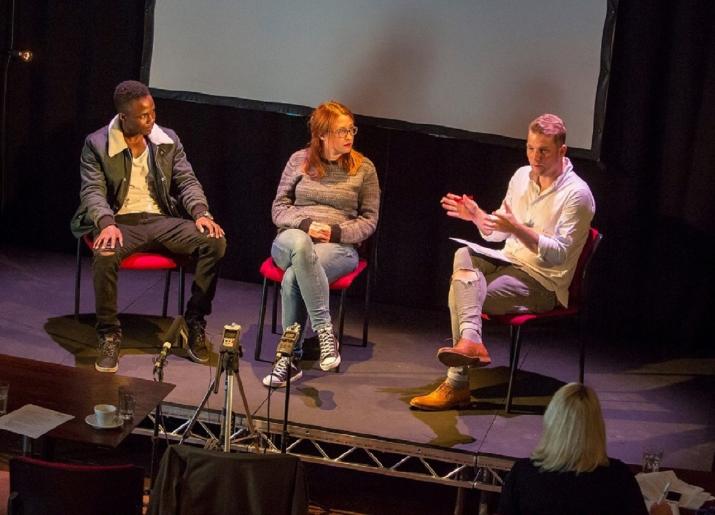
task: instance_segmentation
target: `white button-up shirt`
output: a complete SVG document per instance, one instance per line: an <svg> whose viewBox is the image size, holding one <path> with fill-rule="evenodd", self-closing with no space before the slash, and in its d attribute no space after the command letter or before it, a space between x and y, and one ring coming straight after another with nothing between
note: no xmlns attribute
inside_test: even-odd
<svg viewBox="0 0 715 515"><path fill-rule="evenodd" d="M590 225L595 212L595 202L588 186L573 170L573 164L565 157L563 172L551 186L541 191L539 185L531 177L531 166L520 167L511 178L503 203L507 202L517 220L539 233L538 252L534 253L513 235L496 231L489 235L481 235L488 241L506 241L503 251L513 262L547 289L555 292L557 299L561 305L568 306L568 290L582 249L588 236Z"/></svg>

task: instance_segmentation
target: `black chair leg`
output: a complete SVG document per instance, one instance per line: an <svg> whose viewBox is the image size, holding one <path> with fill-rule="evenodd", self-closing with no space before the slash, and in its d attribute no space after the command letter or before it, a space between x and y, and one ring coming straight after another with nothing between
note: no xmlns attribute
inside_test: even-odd
<svg viewBox="0 0 715 515"><path fill-rule="evenodd" d="M81 237L77 239L76 260L75 290L74 293L74 319L78 320L79 313L80 297L81 270L82 266L81 259L81 249L82 239Z"/></svg>
<svg viewBox="0 0 715 515"><path fill-rule="evenodd" d="M509 360L510 368L514 360L515 345L514 340L514 333L516 329L514 326L509 326L510 331L510 351Z"/></svg>
<svg viewBox="0 0 715 515"><path fill-rule="evenodd" d="M168 309L168 300L171 281L171 269L166 271L165 280L165 284L163 296L162 313L162 317L166 318Z"/></svg>
<svg viewBox="0 0 715 515"><path fill-rule="evenodd" d="M255 346L254 357L254 361L262 361L260 357L261 354L264 324L266 306L267 298L266 299L268 286L266 277L264 279L262 289L261 301L259 315L258 325L258 329Z"/></svg>
<svg viewBox="0 0 715 515"><path fill-rule="evenodd" d="M180 316L184 314L185 296L185 270L183 266L180 266L178 270L179 279L178 294L178 315Z"/></svg>
<svg viewBox="0 0 715 515"><path fill-rule="evenodd" d="M505 408L506 414L511 412L512 397L513 395L513 388L517 370L520 350L520 334L521 326L511 327L511 328L511 334L512 338L511 345L510 374L506 399Z"/></svg>
<svg viewBox="0 0 715 515"><path fill-rule="evenodd" d="M274 282L273 287L273 296L272 313L272 317L271 328L272 334L278 334L277 329L277 308L278 290L279 286L278 283Z"/></svg>
<svg viewBox="0 0 715 515"><path fill-rule="evenodd" d="M345 313L344 308L344 304L346 293L346 289L342 289L340 296L340 301L338 313L338 322L339 326L338 335L338 339L341 343L343 339L344 325L344 319Z"/></svg>
<svg viewBox="0 0 715 515"><path fill-rule="evenodd" d="M370 265L369 267L368 265L367 272L364 304L363 315L363 331L362 346L366 348L368 341L369 314L370 304L371 276Z"/></svg>

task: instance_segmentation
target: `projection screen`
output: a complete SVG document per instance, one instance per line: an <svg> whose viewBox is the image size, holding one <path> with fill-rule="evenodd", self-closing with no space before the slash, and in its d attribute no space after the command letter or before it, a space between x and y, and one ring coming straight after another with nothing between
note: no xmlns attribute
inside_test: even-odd
<svg viewBox="0 0 715 515"><path fill-rule="evenodd" d="M615 15L615 0L541 0L537 3L521 0L283 0L155 0L152 35L145 53L144 74L153 89L256 101L286 112L304 114L306 109L328 99L339 99L358 114L446 135L461 133L523 139L525 124L537 115L547 111L561 115L567 122L569 146L593 152L598 144L598 113L603 114L613 24L606 21Z"/></svg>

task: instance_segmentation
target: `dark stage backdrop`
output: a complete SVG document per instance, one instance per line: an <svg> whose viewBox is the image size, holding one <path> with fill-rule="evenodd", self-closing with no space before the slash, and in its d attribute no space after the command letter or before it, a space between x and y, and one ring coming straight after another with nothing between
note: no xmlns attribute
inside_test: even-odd
<svg viewBox="0 0 715 515"><path fill-rule="evenodd" d="M598 204L595 224L606 236L593 267L591 330L628 343L640 341L660 349L705 349L709 343L705 338L713 282L712 259L705 249L714 236L713 210L715 142L715 4L706 0L662 3L620 0L601 164L576 159L578 172L590 183ZM109 121L113 113L111 96L114 85L123 79L139 77L143 30L143 1L34 2L17 0L16 47L31 47L38 57L29 65L13 62L9 74L7 207L2 218L2 241L73 253L74 241L67 227L78 200L78 158L84 136ZM526 160L520 150L454 138L443 138L380 127L371 120L356 120L360 127L356 146L376 163L384 193L378 242L379 260L374 299L379 302L444 310L454 244L447 237L477 237L466 223L445 218L437 201L445 191L472 193L487 210L495 208L503 195L509 175ZM158 98L158 122L178 131L211 203L212 210L230 237L223 277L258 282L258 263L267 256L274 233L269 208L287 156L307 142L306 119L282 114Z"/></svg>

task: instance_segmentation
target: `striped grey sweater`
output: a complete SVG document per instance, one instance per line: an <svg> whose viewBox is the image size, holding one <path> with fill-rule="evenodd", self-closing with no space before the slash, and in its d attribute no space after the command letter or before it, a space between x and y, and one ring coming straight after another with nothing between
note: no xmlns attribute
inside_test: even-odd
<svg viewBox="0 0 715 515"><path fill-rule="evenodd" d="M331 242L354 244L364 241L375 231L379 213L380 191L376 169L371 161L365 157L355 176L351 176L336 164L326 163L326 175L320 179L312 179L301 171L307 155L307 148L294 153L290 158L282 174L275 199L272 205L272 219L279 232L288 228L299 228L307 232L308 228L313 221L332 225Z"/></svg>

